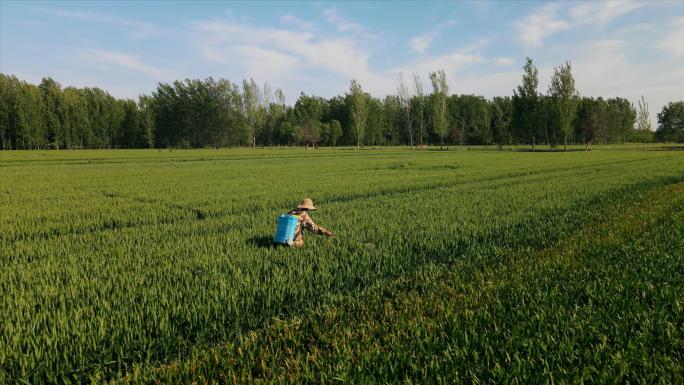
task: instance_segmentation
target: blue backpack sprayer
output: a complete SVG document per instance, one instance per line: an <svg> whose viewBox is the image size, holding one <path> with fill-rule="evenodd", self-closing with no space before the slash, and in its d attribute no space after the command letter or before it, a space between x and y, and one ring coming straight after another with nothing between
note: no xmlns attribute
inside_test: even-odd
<svg viewBox="0 0 684 385"><path fill-rule="evenodd" d="M293 244L297 226L298 222L298 217L294 215L287 214L283 214L278 217L276 232L273 243L278 244L291 246Z"/></svg>
<svg viewBox="0 0 684 385"><path fill-rule="evenodd" d="M273 242L274 246L283 245L292 246L296 232L299 218L295 215L289 214L283 214L278 217L276 231ZM375 245L375 243L357 239L352 237L342 236L336 235L336 237L349 240L367 245Z"/></svg>

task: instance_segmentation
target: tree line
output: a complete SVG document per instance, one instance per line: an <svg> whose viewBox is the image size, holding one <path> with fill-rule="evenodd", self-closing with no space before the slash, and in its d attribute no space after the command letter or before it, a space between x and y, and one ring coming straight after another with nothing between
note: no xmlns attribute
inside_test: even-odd
<svg viewBox="0 0 684 385"><path fill-rule="evenodd" d="M671 102L658 115L658 131L651 131L648 107L642 97L637 108L625 98L580 97L575 87L571 64L567 62L555 68L548 91L544 93L539 90L538 72L531 59L527 57L521 82L510 96L487 99L481 96L449 94L446 75L442 70L429 73L431 90L426 94L419 76L414 74L409 82L399 73L396 93L380 99L365 93L358 81L352 80L348 91L343 95L326 98L301 93L293 106L286 105L282 89L272 89L268 83L260 86L252 78L236 83L223 79L188 79L171 83L160 83L151 95L142 95L136 100L115 98L100 88L63 87L51 78L44 78L39 85L30 84L10 75L0 74L0 149L83 148L183 148L249 146L360 146L405 145L413 146L486 145L548 145L554 148L574 144L642 142L654 140L684 142L684 102Z"/></svg>

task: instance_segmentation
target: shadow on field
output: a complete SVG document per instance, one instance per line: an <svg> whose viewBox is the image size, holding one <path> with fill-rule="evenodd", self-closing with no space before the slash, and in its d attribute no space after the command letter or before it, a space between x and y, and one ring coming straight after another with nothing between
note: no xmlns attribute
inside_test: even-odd
<svg viewBox="0 0 684 385"><path fill-rule="evenodd" d="M247 240L246 243L250 245L262 248L269 248L273 247L273 238L270 236L259 235L261 236L255 236Z"/></svg>

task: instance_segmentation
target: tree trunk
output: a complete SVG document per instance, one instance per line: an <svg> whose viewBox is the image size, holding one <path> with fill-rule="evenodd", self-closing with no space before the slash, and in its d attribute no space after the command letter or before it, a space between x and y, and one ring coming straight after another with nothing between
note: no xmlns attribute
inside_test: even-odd
<svg viewBox="0 0 684 385"><path fill-rule="evenodd" d="M414 148L413 136L412 127L410 119L410 112L409 115L407 118L407 122L409 131L410 141L410 147L412 151Z"/></svg>
<svg viewBox="0 0 684 385"><path fill-rule="evenodd" d="M532 141L532 152L534 152L535 141L535 137L533 134Z"/></svg>
<svg viewBox="0 0 684 385"><path fill-rule="evenodd" d="M420 125L420 136L419 134L420 140L420 144L422 145L424 144L423 131L424 130L423 123L423 112L421 107L420 120L421 118Z"/></svg>
<svg viewBox="0 0 684 385"><path fill-rule="evenodd" d="M545 126L545 132L546 144L547 146L550 145L548 131L548 126L549 125ZM555 146L555 134L554 136L554 148Z"/></svg>

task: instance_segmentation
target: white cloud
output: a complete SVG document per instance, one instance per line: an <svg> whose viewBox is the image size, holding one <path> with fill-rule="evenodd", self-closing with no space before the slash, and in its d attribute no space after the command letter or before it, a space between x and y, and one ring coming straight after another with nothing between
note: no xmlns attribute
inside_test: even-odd
<svg viewBox="0 0 684 385"><path fill-rule="evenodd" d="M291 14L280 16L280 25L258 25L233 16L223 20L198 21L192 24L193 42L204 60L220 68L217 73L236 79L253 76L258 82L268 81L286 90L289 97L295 97L301 90L323 96L331 96L345 92L351 78L359 80L365 91L380 97L395 92L397 73L418 73L426 80L428 72L440 69L445 70L452 91L456 93L471 93L486 96L511 95L522 74L518 64L522 56L507 52L501 56L488 57L481 52L495 40L492 35L440 55L428 55L429 49L438 35L454 22L444 23L409 40L410 47L421 55L388 67L371 67L374 44L366 38L371 34L362 25L344 20L336 10L325 10L323 14L339 34L325 35L316 25ZM681 99L681 91L684 87L684 69L675 67L662 60L645 61L633 55L638 31L645 30L654 35L661 32L646 21L608 33L604 31L597 42L577 41L560 52L545 50L534 57L538 63L558 63L567 58L571 60L578 90L582 95L607 97L622 96L636 102L640 95L645 95L651 106L653 116L667 101ZM539 9L524 20L515 24L520 42L527 46L539 47L547 37L565 30L582 26L604 27L618 17L638 9L641 5L619 3L550 4ZM172 71L151 65L130 54L93 49L82 56L91 62L122 67L160 80L175 79ZM684 58L684 17L680 16L672 22L661 40L655 40L653 47L668 53L677 60ZM544 93L553 67L549 65L539 66L541 84L539 90Z"/></svg>
<svg viewBox="0 0 684 385"><path fill-rule="evenodd" d="M278 50L251 45L245 45L243 46L237 46L235 52L237 56L243 58L243 64L257 74L270 74L272 78L277 78L292 72L301 66L301 62L300 58L282 52Z"/></svg>
<svg viewBox="0 0 684 385"><path fill-rule="evenodd" d="M345 18L334 8L332 8L323 10L323 14L326 20L332 25L340 32L346 32L355 34L362 37L369 38L378 38L375 34L370 33L367 28L360 24L355 22L350 21Z"/></svg>
<svg viewBox="0 0 684 385"><path fill-rule="evenodd" d="M426 80L429 73L436 70L444 70L447 76L447 81L451 92L462 93L464 89L462 82L464 75L463 71L476 65L485 64L489 61L483 57L478 53L470 53L467 46L466 48L440 55L423 57L408 62L399 67L387 71L383 71L380 75L384 80L384 87L379 94L383 95L395 92L397 77L398 73L409 74L413 73L417 74ZM430 88L426 86L425 91L430 93ZM476 90L470 93L478 93Z"/></svg>
<svg viewBox="0 0 684 385"><path fill-rule="evenodd" d="M300 18L292 14L285 14L280 17L280 23L287 25L293 25L303 30L313 31L317 29L315 23L310 22Z"/></svg>
<svg viewBox="0 0 684 385"><path fill-rule="evenodd" d="M481 95L490 98L497 96L502 96L511 95L514 89L520 81L521 75L521 71L515 70L513 71L495 72L477 75L469 74L463 75L455 79L454 86L451 88L454 93L463 94L470 94Z"/></svg>
<svg viewBox="0 0 684 385"><path fill-rule="evenodd" d="M175 75L173 71L145 64L140 61L137 57L124 53L99 50L92 50L80 54L83 58L89 61L106 65L112 64L144 74L157 80L170 80L174 79Z"/></svg>
<svg viewBox="0 0 684 385"><path fill-rule="evenodd" d="M493 40L491 37L485 37L487 38L482 38L475 41L465 46L458 51L462 52L473 52L481 50L485 48L491 44Z"/></svg>
<svg viewBox="0 0 684 385"><path fill-rule="evenodd" d="M634 66L626 65L630 61L623 49L626 45L625 41L614 39L605 39L590 44L585 48L574 52L573 70L577 87L582 95L593 96L603 96L618 95L625 90L633 87L635 81L639 81Z"/></svg>
<svg viewBox="0 0 684 385"><path fill-rule="evenodd" d="M518 41L526 47L538 47L542 45L544 38L562 31L590 24L603 28L607 27L612 21L624 15L646 6L648 3L632 1L609 0L609 1L582 2L567 9L563 8L561 3L550 3L540 8L533 14L517 22L514 26L518 33Z"/></svg>
<svg viewBox="0 0 684 385"><path fill-rule="evenodd" d="M409 40L409 44L413 50L417 52L422 54L431 44L443 31L455 25L455 21L451 19L445 22L437 24L436 26L429 31L422 34L418 36L413 37Z"/></svg>
<svg viewBox="0 0 684 385"><path fill-rule="evenodd" d="M482 63L486 61L481 55L465 53L461 51L457 51L441 55L424 58L407 63L401 67L390 72L396 73L400 72L405 73L416 73L424 75L436 70L444 70L448 77L454 77L457 71L475 64Z"/></svg>
<svg viewBox="0 0 684 385"><path fill-rule="evenodd" d="M650 106L652 124L656 128L656 115L668 101L681 100L684 87L684 67L671 65L663 61L644 61L630 54L632 42L628 40L605 38L592 43L579 44L564 51L564 56L572 59L573 71L578 91L582 96L593 97L623 97L635 103L643 94ZM488 59L478 55L467 60L461 60L458 66L453 67L447 74L450 81L450 89L455 93L471 93L487 97L511 95L513 90L521 81L522 71L519 67L511 70L478 73L469 73L467 69L480 67L489 63L496 65L503 64L513 64L509 58L500 58ZM554 67L550 65L538 66L540 82L539 91L545 93ZM411 68L421 68L425 71L432 66L439 66L445 64L434 60L428 63L418 64L412 63L407 65L408 69L404 69L404 73L412 72ZM676 25L684 28L684 20L677 19ZM548 60L546 53L541 59Z"/></svg>
<svg viewBox="0 0 684 385"><path fill-rule="evenodd" d="M555 3L551 3L541 8L531 15L519 21L515 24L515 28L518 32L518 40L524 45L530 47L536 47L541 46L544 38L548 36L571 27L571 25L568 21L557 18L557 13L560 7Z"/></svg>
<svg viewBox="0 0 684 385"><path fill-rule="evenodd" d="M279 86L291 84L296 91L302 90L304 84L318 83L326 86L328 96L344 92L350 79L357 79L366 91L374 95L383 95L394 92L396 77L399 72L420 74L426 76L428 72L443 68L449 77L457 78L456 72L475 64L488 62L478 53L471 52L489 43L481 40L470 46L441 55L424 56L389 69L372 69L369 64L370 54L359 40L348 37L328 37L315 32L260 26L233 19L229 21L202 21L194 23L196 43L205 60L232 69L242 77L253 77L259 81L268 80ZM505 59L498 64L504 64L511 59Z"/></svg>
<svg viewBox="0 0 684 385"><path fill-rule="evenodd" d="M345 83L354 77L366 86L372 88L381 82L377 75L370 71L368 62L369 53L360 47L356 41L349 37L326 37L311 32L259 26L236 20L226 21L214 21L198 21L193 25L196 35L196 45L207 61L226 66L238 66L241 76L252 77L261 80L268 80L276 84L291 82L297 84L294 80L305 81L312 71L321 71L334 76L334 80ZM329 84L332 81L329 76L326 80Z"/></svg>
<svg viewBox="0 0 684 385"><path fill-rule="evenodd" d="M423 53L428 47L433 39L433 36L426 34L422 34L424 35L417 36L410 39L409 43L414 50L419 53Z"/></svg>
<svg viewBox="0 0 684 385"><path fill-rule="evenodd" d="M593 2L585 2L573 7L569 11L570 17L578 23L595 23L604 28L615 19L621 16L636 10L645 6L644 2L609 0L611 1Z"/></svg>
<svg viewBox="0 0 684 385"><path fill-rule="evenodd" d="M629 35L650 33L658 28L657 24L648 22L639 22L641 23L636 23L625 26L615 30L614 34L617 36L622 37Z"/></svg>
<svg viewBox="0 0 684 385"><path fill-rule="evenodd" d="M158 36L163 33L163 29L156 26L148 22L144 22L122 18L115 15L103 13L82 11L75 11L56 9L46 9L42 12L55 16L94 23L103 23L118 26L127 30L130 37L135 38L146 38Z"/></svg>
<svg viewBox="0 0 684 385"><path fill-rule="evenodd" d="M266 80L288 91L289 97L295 97L301 91L328 96L344 93L350 79L358 79L365 91L380 97L395 92L397 75L400 71L406 74L417 73L426 79L429 72L440 69L444 69L454 91L480 94L484 91L488 97L495 95L494 90L500 90L499 95L509 95L520 75L519 70L483 75L477 75L469 72L481 73L482 69L510 68L517 60L511 57L500 57L486 58L480 51L492 43L493 37L480 38L471 43L440 55L421 55L388 68L372 68L370 64L372 44L358 36L328 36L314 28L305 29L299 28L300 19L287 15L280 20L285 24L293 24L290 28L283 26L262 26L239 19L197 21L193 25L196 46L206 61L222 66L222 74L235 78L252 77L261 82ZM434 35L455 24L452 20L448 21L427 32ZM478 83L482 88L478 92Z"/></svg>
<svg viewBox="0 0 684 385"><path fill-rule="evenodd" d="M657 48L666 52L676 59L684 59L684 17L680 17L670 23L670 28L666 33L665 37L658 43Z"/></svg>
<svg viewBox="0 0 684 385"><path fill-rule="evenodd" d="M501 57L493 60L494 64L497 66L503 67L507 67L512 65L515 63L515 59L510 57Z"/></svg>
<svg viewBox="0 0 684 385"><path fill-rule="evenodd" d="M636 60L628 54L631 42L614 39L604 39L577 49L572 52L573 62L573 73L575 77L577 88L582 96L605 97L624 97L635 103L643 94L650 105L651 111L651 120L655 127L656 114L668 101L681 100L684 87L684 68L674 68L661 61L654 61L644 62Z"/></svg>

